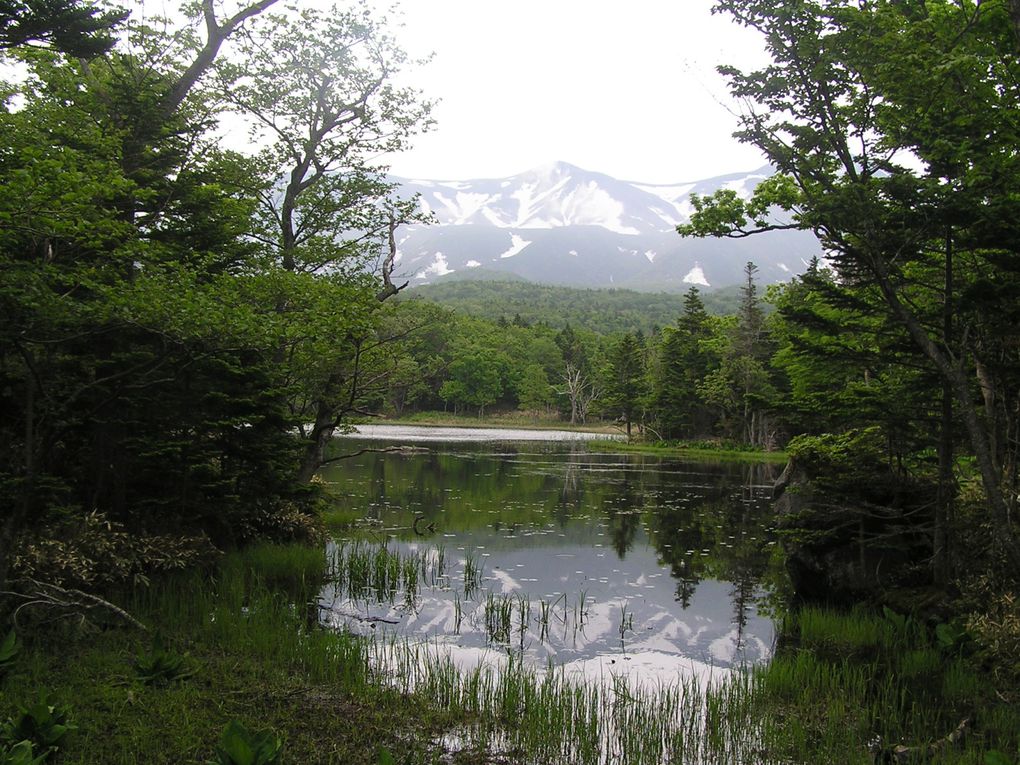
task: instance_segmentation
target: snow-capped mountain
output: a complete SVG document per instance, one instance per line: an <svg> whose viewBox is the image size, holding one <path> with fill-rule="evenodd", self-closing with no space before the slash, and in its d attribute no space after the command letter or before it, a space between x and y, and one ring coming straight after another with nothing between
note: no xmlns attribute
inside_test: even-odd
<svg viewBox="0 0 1020 765"><path fill-rule="evenodd" d="M395 179L404 198L419 194L422 207L433 214L438 223L428 226L410 226L400 230L398 244L398 271L416 285L450 277L467 278L498 275L515 276L542 283L589 287L618 287L662 291L686 289L690 284L717 287L741 282L745 262L756 262L762 282L783 281L803 271L811 256L821 254L817 240L806 232L775 232L741 240L681 240L674 226L689 219L691 193L708 194L724 186L746 196L773 171L767 167L750 173L728 175L690 183L660 186L622 181L564 163L554 163L506 178L457 181Z"/></svg>

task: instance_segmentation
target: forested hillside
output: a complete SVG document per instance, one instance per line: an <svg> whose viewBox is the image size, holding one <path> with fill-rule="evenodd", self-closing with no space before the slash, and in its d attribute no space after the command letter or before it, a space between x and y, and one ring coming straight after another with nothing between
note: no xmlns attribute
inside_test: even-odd
<svg viewBox="0 0 1020 765"><path fill-rule="evenodd" d="M418 286L403 293L410 299L420 298L443 305L461 313L494 321L519 319L529 324L541 323L559 329L569 325L602 334L640 331L646 334L673 323L683 309L683 294L651 293L620 289L578 289L514 280L449 280L438 284ZM706 310L711 316L734 313L739 303L739 287L713 290L706 289L700 294Z"/></svg>

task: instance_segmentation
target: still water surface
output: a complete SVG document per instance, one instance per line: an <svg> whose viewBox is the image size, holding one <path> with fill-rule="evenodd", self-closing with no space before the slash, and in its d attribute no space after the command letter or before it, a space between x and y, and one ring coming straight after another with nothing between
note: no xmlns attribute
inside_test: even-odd
<svg viewBox="0 0 1020 765"><path fill-rule="evenodd" d="M370 451L336 464L322 473L342 497L339 504L362 519L333 552L360 538L407 556L415 552L433 564L415 593L391 593L388 598L329 585L320 596L326 621L365 633L387 632L432 641L445 647L459 664L469 666L490 657L513 654L540 668L550 664L589 675L624 673L669 681L676 673L703 674L769 658L773 641L773 623L766 613L776 597L777 563L767 499L776 468L767 465L715 464L632 454L589 453L577 440L538 441L542 431L456 431L454 440L436 429L396 430L389 433L375 425L372 432L338 439L338 454L414 443L418 448L399 453ZM444 562L438 576L435 565L441 554Z"/></svg>

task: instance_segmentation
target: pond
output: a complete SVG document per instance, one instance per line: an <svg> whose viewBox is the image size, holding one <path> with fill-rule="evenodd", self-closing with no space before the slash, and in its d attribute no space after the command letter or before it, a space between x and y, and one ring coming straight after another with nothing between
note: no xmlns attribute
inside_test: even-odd
<svg viewBox="0 0 1020 765"><path fill-rule="evenodd" d="M777 467L761 464L715 464L655 456L590 452L574 433L563 435L535 431L375 428L337 440L337 454L359 454L322 470L322 477L340 496L338 512L359 520L329 547L335 566L346 572L323 590L320 601L325 622L366 634L391 634L439 643L462 666L511 654L538 668L552 665L589 676L623 673L659 681L680 674L703 675L769 659L775 637L771 611L778 597L779 570L768 500Z"/></svg>

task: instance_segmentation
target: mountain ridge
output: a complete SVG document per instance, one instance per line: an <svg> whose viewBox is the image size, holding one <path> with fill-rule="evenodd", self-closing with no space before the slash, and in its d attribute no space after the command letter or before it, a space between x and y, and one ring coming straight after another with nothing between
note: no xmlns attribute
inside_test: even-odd
<svg viewBox="0 0 1020 765"><path fill-rule="evenodd" d="M682 291L689 286L716 287L739 283L747 260L756 262L762 282L784 281L803 271L812 256L821 254L818 242L810 233L794 231L771 232L746 240L682 239L675 232L676 225L689 219L691 193L708 194L720 188L730 188L746 198L758 183L772 173L771 167L678 184L651 184L623 181L559 161L506 177L453 181L394 178L400 197L418 196L422 209L432 214L438 223L430 226L410 225L401 230L398 241L398 270L415 284L436 282L455 273L480 268L515 275L534 282L579 287L621 287L645 291Z"/></svg>

